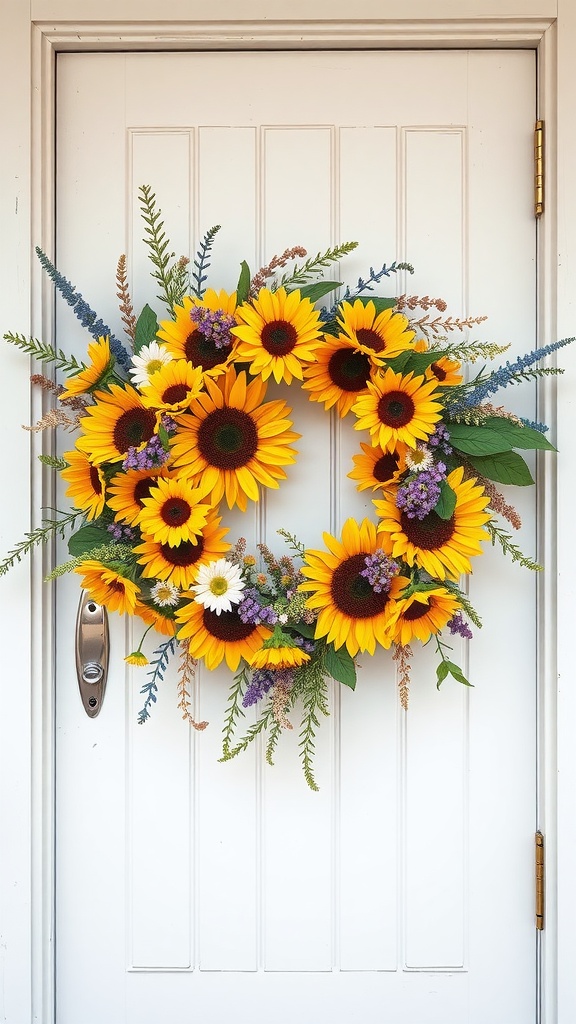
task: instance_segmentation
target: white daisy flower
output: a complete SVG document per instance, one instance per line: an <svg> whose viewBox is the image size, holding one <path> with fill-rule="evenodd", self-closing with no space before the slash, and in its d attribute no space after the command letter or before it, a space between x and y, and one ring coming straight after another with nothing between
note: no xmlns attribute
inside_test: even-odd
<svg viewBox="0 0 576 1024"><path fill-rule="evenodd" d="M245 584L241 577L241 567L232 564L225 559L220 559L205 565L201 565L198 569L196 578L198 582L190 588L195 595L195 601L219 615L223 611L232 611L232 605L240 602Z"/></svg>
<svg viewBox="0 0 576 1024"><path fill-rule="evenodd" d="M151 596L155 603L161 607L173 607L178 604L180 596L180 591L178 587L167 581L158 581L151 589Z"/></svg>
<svg viewBox="0 0 576 1024"><path fill-rule="evenodd" d="M129 371L133 384L140 387L150 384L150 375L159 370L162 366L173 358L166 348L155 341L142 347L137 355L132 356L133 367Z"/></svg>
<svg viewBox="0 0 576 1024"><path fill-rule="evenodd" d="M426 445L422 444L413 449L408 449L405 456L406 464L413 472L420 472L429 469L433 463L433 454Z"/></svg>

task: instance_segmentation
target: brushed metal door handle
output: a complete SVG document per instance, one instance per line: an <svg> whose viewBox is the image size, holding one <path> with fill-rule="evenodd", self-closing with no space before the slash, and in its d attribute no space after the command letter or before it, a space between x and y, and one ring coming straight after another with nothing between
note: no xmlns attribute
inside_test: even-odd
<svg viewBox="0 0 576 1024"><path fill-rule="evenodd" d="M107 679L109 656L109 641L108 618L106 609L91 598L87 592L83 591L81 596L77 614L75 651L77 676L82 704L88 716L94 719L99 713L103 702Z"/></svg>

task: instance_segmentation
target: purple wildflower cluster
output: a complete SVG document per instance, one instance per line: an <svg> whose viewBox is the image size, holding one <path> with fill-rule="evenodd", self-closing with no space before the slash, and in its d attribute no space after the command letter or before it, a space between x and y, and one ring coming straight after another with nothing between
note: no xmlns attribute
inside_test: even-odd
<svg viewBox="0 0 576 1024"><path fill-rule="evenodd" d="M167 414L163 414L161 417L161 424L168 434L176 433L177 427L177 423L172 417Z"/></svg>
<svg viewBox="0 0 576 1024"><path fill-rule="evenodd" d="M388 557L382 549L378 549L377 551L365 557L365 562L366 568L361 571L360 575L367 579L375 593L387 593L390 589L391 583L393 578L399 571L399 565L392 559Z"/></svg>
<svg viewBox="0 0 576 1024"><path fill-rule="evenodd" d="M244 695L242 702L242 706L246 708L255 704L265 696L274 684L275 680L275 673L267 669L255 669L252 673L251 681Z"/></svg>
<svg viewBox="0 0 576 1024"><path fill-rule="evenodd" d="M119 542L126 541L130 541L134 540L136 535L134 530L129 526L118 523L112 523L107 526L107 530L112 536L114 540Z"/></svg>
<svg viewBox="0 0 576 1024"><path fill-rule="evenodd" d="M449 628L452 635L458 634L464 638L469 639L473 638L472 632L468 624L464 620L461 612L458 612L448 621L447 625Z"/></svg>
<svg viewBox="0 0 576 1024"><path fill-rule="evenodd" d="M255 625L260 624L275 625L278 621L278 616L275 610L269 605L262 605L258 599L259 595L256 588L246 588L243 593L243 598L237 608L238 614L242 622Z"/></svg>
<svg viewBox="0 0 576 1024"><path fill-rule="evenodd" d="M223 348L229 346L232 342L231 328L237 325L234 316L225 313L222 308L214 311L200 306L194 306L190 311L190 318L197 326L199 331L207 338L213 341L216 348Z"/></svg>
<svg viewBox="0 0 576 1024"><path fill-rule="evenodd" d="M163 465L169 459L169 452L165 450L158 435L154 434L144 448L139 451L134 447L129 448L122 466L122 470L149 470Z"/></svg>
<svg viewBox="0 0 576 1024"><path fill-rule="evenodd" d="M441 491L440 485L446 476L446 467L444 463L438 462L429 469L421 472L414 478L398 489L396 500L396 505L411 519L417 518L421 520L433 510L438 501Z"/></svg>
<svg viewBox="0 0 576 1024"><path fill-rule="evenodd" d="M428 439L427 443L429 447L446 455L452 454L453 449L450 443L450 435L448 430L444 423L439 423L434 432Z"/></svg>

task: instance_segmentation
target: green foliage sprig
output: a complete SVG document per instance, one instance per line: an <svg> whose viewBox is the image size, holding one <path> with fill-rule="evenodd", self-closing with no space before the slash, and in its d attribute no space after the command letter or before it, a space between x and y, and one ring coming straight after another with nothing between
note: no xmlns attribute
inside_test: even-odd
<svg viewBox="0 0 576 1024"><path fill-rule="evenodd" d="M69 514L61 513L63 519L42 519L43 525L30 532L25 534L25 538L12 550L0 564L0 576L4 575L18 562L36 546L47 543L54 536L59 536L63 539L68 529L73 529L78 518L84 519L84 512L73 508Z"/></svg>
<svg viewBox="0 0 576 1024"><path fill-rule="evenodd" d="M75 357L66 355L61 349L56 349L51 345L40 340L11 332L7 332L3 336L4 340L18 347L32 356L40 362L46 362L55 363L56 367L68 374L74 374L86 368L84 363L77 361Z"/></svg>
<svg viewBox="0 0 576 1024"><path fill-rule="evenodd" d="M187 260L181 259L171 266L171 262L175 257L175 253L170 251L170 242L164 230L164 224L161 211L157 205L156 196L148 184L139 187L139 198L141 213L145 226L145 236L143 240L148 247L150 260L154 268L151 275L161 288L157 298L167 306L169 312L173 313L173 306L182 300L182 296L187 282Z"/></svg>
<svg viewBox="0 0 576 1024"><path fill-rule="evenodd" d="M315 277L320 276L323 270L352 252L358 246L358 242L348 242L332 248L327 249L324 253L318 253L313 257L308 258L303 264L294 266L291 272L282 276L278 282L276 287L294 288L304 285Z"/></svg>
<svg viewBox="0 0 576 1024"><path fill-rule="evenodd" d="M136 561L133 550L129 545L115 543L111 543L96 547L57 566L44 578L46 582L64 575L71 571L73 571L87 559L96 560L109 567L111 563L128 567L133 565Z"/></svg>
<svg viewBox="0 0 576 1024"><path fill-rule="evenodd" d="M199 248L193 263L193 271L190 276L191 285L191 289L196 298L202 299L205 291L205 282L207 278L206 272L210 265L208 258L210 254L214 239L221 227L220 225L215 225L207 231L199 245Z"/></svg>
<svg viewBox="0 0 576 1024"><path fill-rule="evenodd" d="M527 556L523 554L520 548L512 540L512 536L496 524L494 520L490 520L486 525L490 533L493 548L498 543L505 554L510 556L513 562L518 562L524 567L534 571L542 571L543 567Z"/></svg>
<svg viewBox="0 0 576 1024"><path fill-rule="evenodd" d="M143 707L138 714L138 724L144 724L150 716L149 711L150 705L157 702L158 683L163 681L170 657L174 655L178 641L173 636L161 644L154 652L154 656L150 663L150 668L148 672L148 679L139 692L146 697Z"/></svg>

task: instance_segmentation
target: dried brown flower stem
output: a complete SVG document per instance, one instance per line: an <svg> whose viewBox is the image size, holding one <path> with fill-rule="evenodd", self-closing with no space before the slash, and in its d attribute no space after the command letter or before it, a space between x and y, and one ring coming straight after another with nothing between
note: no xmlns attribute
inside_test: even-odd
<svg viewBox="0 0 576 1024"><path fill-rule="evenodd" d="M447 308L447 303L441 298L431 298L428 296L409 296L404 294L399 296L396 302L396 310L401 311L406 308L412 311L418 307L422 308L426 311L433 307L437 308L440 312L444 312Z"/></svg>
<svg viewBox="0 0 576 1024"><path fill-rule="evenodd" d="M197 722L193 717L190 710L191 706L190 689L194 681L197 662L189 653L189 649L187 645L183 645L180 657L180 666L177 686L179 699L177 706L181 710L183 720L187 721L196 731L203 731L209 724L207 721Z"/></svg>
<svg viewBox="0 0 576 1024"><path fill-rule="evenodd" d="M410 670L410 665L409 660L412 656L411 648L408 645L394 644L394 650L392 656L393 660L397 663L397 679L399 696L401 705L404 710L408 710L409 700Z"/></svg>
<svg viewBox="0 0 576 1024"><path fill-rule="evenodd" d="M285 267L289 261L298 257L305 257L307 254L307 250L300 246L296 246L285 250L282 255L274 255L269 263L260 269L254 276L251 283L250 292L250 296L256 296L260 288L264 287L266 279L273 276L277 270Z"/></svg>
<svg viewBox="0 0 576 1024"><path fill-rule="evenodd" d="M136 327L136 320L128 286L126 266L126 255L122 254L119 258L116 272L117 296L120 301L119 307L126 334L134 343Z"/></svg>

